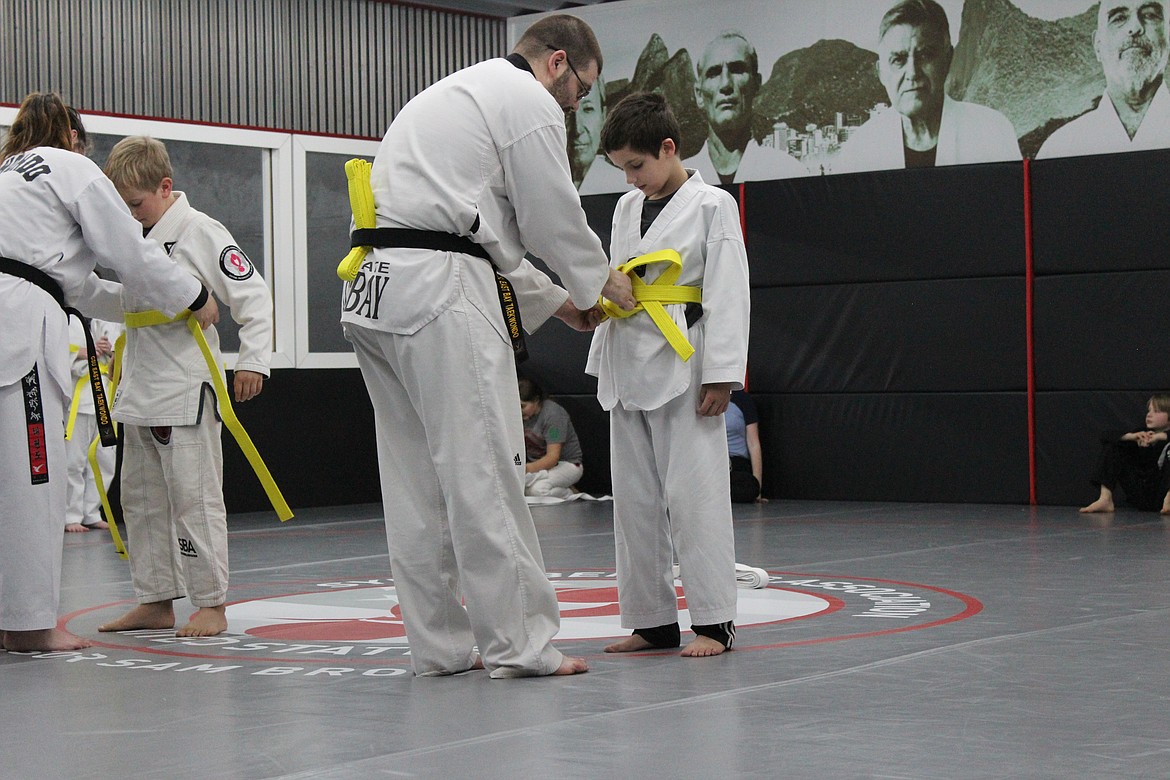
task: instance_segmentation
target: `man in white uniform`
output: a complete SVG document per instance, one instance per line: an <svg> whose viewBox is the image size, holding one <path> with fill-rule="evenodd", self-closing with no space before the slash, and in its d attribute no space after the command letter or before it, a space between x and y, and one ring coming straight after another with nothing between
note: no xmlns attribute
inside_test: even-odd
<svg viewBox="0 0 1170 780"><path fill-rule="evenodd" d="M754 103L762 83L756 50L739 31L724 31L708 44L697 64L696 101L707 117L709 130L705 144L698 154L686 161L709 183L727 184L809 176L809 171L785 150L762 146L753 139L752 130Z"/></svg>
<svg viewBox="0 0 1170 780"><path fill-rule="evenodd" d="M358 275L344 290L342 323L355 351L373 404L391 565L416 675L456 674L482 665L494 678L586 672L585 661L565 656L550 643L560 626L556 594L545 575L534 524L523 495L524 445L512 336L501 309L517 301L529 331L554 315L582 331L595 327L598 314L590 311L602 291L633 309L628 278L611 272L599 240L589 229L570 175L564 113L576 108L600 73L603 58L590 27L575 17L554 14L531 25L509 57L482 62L448 76L413 98L393 119L370 173L380 237ZM559 274L567 293L523 259L527 250L544 259ZM495 270L511 280L511 291L499 289Z"/></svg>
<svg viewBox="0 0 1170 780"><path fill-rule="evenodd" d="M986 106L953 100L945 94L945 84L954 54L946 12L933 0L902 0L884 14L879 30L878 75L887 92L892 107L875 115L853 133L832 165L833 173L1020 160L1021 155L1013 126L1002 114Z"/></svg>
<svg viewBox="0 0 1170 780"><path fill-rule="evenodd" d="M1103 69L1107 86L1097 108L1058 128L1041 146L1036 158L1123 152L1170 147L1170 92L1163 81L1170 51L1167 40L1166 9L1163 0L1147 0L1143 2L1119 2L1104 0L1099 5L1098 24L1093 39L1094 52Z"/></svg>
<svg viewBox="0 0 1170 780"><path fill-rule="evenodd" d="M0 555L0 642L7 651L73 650L89 643L56 627L66 493L66 467L63 436L64 399L73 387L69 371L68 326L61 300L104 319L119 320L121 311L94 308L92 300L104 283L92 272L97 261L117 272L122 283L171 316L188 307L204 327L219 318L216 304L197 280L171 263L159 246L145 240L112 185L92 161L72 152L71 128L59 96L34 93L26 97L0 154L0 261L0 401Z"/></svg>

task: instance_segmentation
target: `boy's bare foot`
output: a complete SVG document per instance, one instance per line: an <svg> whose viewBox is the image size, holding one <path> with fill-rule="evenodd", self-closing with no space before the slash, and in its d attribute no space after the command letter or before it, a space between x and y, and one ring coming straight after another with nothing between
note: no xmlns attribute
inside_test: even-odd
<svg viewBox="0 0 1170 780"><path fill-rule="evenodd" d="M0 642L5 650L13 652L25 652L40 651L47 652L76 650L92 646L91 642L61 629L54 628L50 629L27 631L10 631L0 632Z"/></svg>
<svg viewBox="0 0 1170 780"><path fill-rule="evenodd" d="M639 635L633 633L632 635L612 644L608 645L604 648L604 652L611 653L634 652L654 649L654 646L648 641Z"/></svg>
<svg viewBox="0 0 1170 780"><path fill-rule="evenodd" d="M588 672L589 668L587 663L584 659L575 657L565 656L559 668L553 675L573 675Z"/></svg>
<svg viewBox="0 0 1170 780"><path fill-rule="evenodd" d="M227 629L226 606L221 605L216 607L201 607L192 615L188 623L182 628L176 631L176 636L185 637L216 636Z"/></svg>
<svg viewBox="0 0 1170 780"><path fill-rule="evenodd" d="M79 523L69 523L65 525L64 529L66 533L71 533L86 532L90 529Z"/></svg>
<svg viewBox="0 0 1170 780"><path fill-rule="evenodd" d="M1100 498L1079 510L1082 513L1114 512L1115 508L1112 499ZM1168 511L1164 503L1163 512Z"/></svg>
<svg viewBox="0 0 1170 780"><path fill-rule="evenodd" d="M164 629L173 628L175 624L175 618L171 600L144 604L139 604L121 617L98 627L98 632L112 632L143 629Z"/></svg>
<svg viewBox="0 0 1170 780"><path fill-rule="evenodd" d="M718 641L709 637L698 635L680 652L683 657L706 657L719 655L726 651L724 645Z"/></svg>
<svg viewBox="0 0 1170 780"><path fill-rule="evenodd" d="M84 526L86 530L109 530L109 524L103 520L99 520L93 523L87 524Z"/></svg>

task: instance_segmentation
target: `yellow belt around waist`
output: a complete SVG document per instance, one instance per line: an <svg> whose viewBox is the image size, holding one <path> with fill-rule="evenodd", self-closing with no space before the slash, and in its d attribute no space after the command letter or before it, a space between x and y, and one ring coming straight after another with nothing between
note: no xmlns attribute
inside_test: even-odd
<svg viewBox="0 0 1170 780"><path fill-rule="evenodd" d="M625 310L605 298L600 299L599 303L604 315L617 319L627 318L642 311L646 312L674 350L685 363L696 351L666 311L664 304L702 303L702 289L698 287L674 285L682 271L682 256L674 249L664 249L636 257L619 266L617 270L630 276L636 305L632 310ZM658 262L668 263L668 267L651 283L647 283L633 271L639 267Z"/></svg>
<svg viewBox="0 0 1170 780"><path fill-rule="evenodd" d="M188 328L195 339L208 366L219 407L221 420L232 434L260 481L270 502L282 522L292 518L293 514L252 441L235 414L227 386L198 322L190 316L190 311L186 310L172 319L159 311L127 312L124 317L127 328L139 328L171 323L186 320Z"/></svg>

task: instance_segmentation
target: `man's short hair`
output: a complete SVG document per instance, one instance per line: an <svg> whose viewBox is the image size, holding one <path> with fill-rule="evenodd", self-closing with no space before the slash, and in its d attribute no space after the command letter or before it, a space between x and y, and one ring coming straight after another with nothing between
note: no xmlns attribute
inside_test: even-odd
<svg viewBox="0 0 1170 780"><path fill-rule="evenodd" d="M630 151L658 156L663 142L669 137L680 151L682 147L681 128L663 94L642 92L628 95L609 110L601 134L601 147L606 154L629 147Z"/></svg>
<svg viewBox="0 0 1170 780"><path fill-rule="evenodd" d="M513 50L529 60L539 59L552 50L563 50L574 65L579 70L587 67L589 62L596 62L599 74L603 67L603 59L599 43L591 27L578 17L566 14L555 14L538 20L525 31Z"/></svg>
<svg viewBox="0 0 1170 780"><path fill-rule="evenodd" d="M156 139L145 136L129 136L118 142L111 151L104 171L118 190L136 190L150 192L157 190L164 178L173 178L173 171L165 145Z"/></svg>
<svg viewBox="0 0 1170 780"><path fill-rule="evenodd" d="M696 64L696 73L700 80L703 78L703 72L707 50L715 43L721 40L728 40L739 39L745 44L747 53L747 61L753 74L759 74L758 52L742 32L732 29L723 31L708 43Z"/></svg>
<svg viewBox="0 0 1170 780"><path fill-rule="evenodd" d="M900 25L908 25L936 32L947 41L950 42L949 22L945 10L934 0L902 0L888 10L884 15L879 26L879 40L883 39L890 28Z"/></svg>

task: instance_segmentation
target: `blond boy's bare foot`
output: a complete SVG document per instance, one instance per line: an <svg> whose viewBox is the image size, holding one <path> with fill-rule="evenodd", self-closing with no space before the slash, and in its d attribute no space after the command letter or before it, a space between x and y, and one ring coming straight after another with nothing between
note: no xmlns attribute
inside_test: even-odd
<svg viewBox="0 0 1170 780"><path fill-rule="evenodd" d="M86 532L90 529L79 523L69 523L65 525L64 529L66 533L73 533Z"/></svg>
<svg viewBox="0 0 1170 780"><path fill-rule="evenodd" d="M723 653L726 649L723 644L716 640L705 636L700 635L695 637L680 653L684 657L706 657L719 655Z"/></svg>
<svg viewBox="0 0 1170 780"><path fill-rule="evenodd" d="M49 629L29 631L8 631L0 633L3 649L12 652L30 652L37 651L48 652L77 650L92 646L91 642L61 629Z"/></svg>
<svg viewBox="0 0 1170 780"><path fill-rule="evenodd" d="M588 672L589 668L587 663L584 659L575 657L565 656L558 670L553 673L553 675L573 675Z"/></svg>
<svg viewBox="0 0 1170 780"><path fill-rule="evenodd" d="M121 617L98 627L98 632L112 632L145 629L164 629L173 628L175 624L175 618L171 600L144 604L139 604Z"/></svg>
<svg viewBox="0 0 1170 780"><path fill-rule="evenodd" d="M1106 513L1116 511L1112 499L1100 498L1099 499L1084 507L1079 510L1082 513Z"/></svg>
<svg viewBox="0 0 1170 780"><path fill-rule="evenodd" d="M226 605L221 605L216 607L201 607L192 615L188 623L182 628L176 631L176 636L187 637L215 636L227 630Z"/></svg>
<svg viewBox="0 0 1170 780"><path fill-rule="evenodd" d="M634 652L654 649L654 645L639 635L633 633L632 635L612 644L608 645L604 648L604 652L609 653L613 653Z"/></svg>

